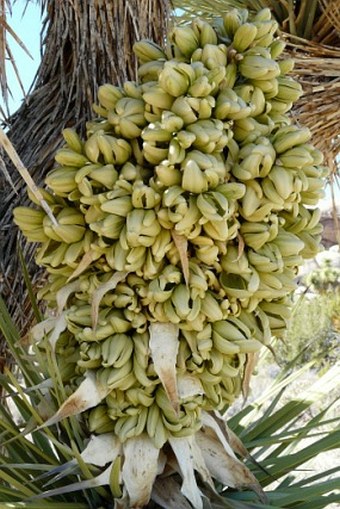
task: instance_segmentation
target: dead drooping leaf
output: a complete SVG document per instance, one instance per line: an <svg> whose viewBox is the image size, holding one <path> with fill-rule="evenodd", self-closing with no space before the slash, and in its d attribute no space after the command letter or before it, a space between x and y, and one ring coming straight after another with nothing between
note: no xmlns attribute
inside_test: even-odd
<svg viewBox="0 0 340 509"><path fill-rule="evenodd" d="M250 353L246 354L246 362L244 368L242 383L242 392L243 396L246 400L249 394L250 386L250 380L258 360L258 353L256 352L252 352L254 353Z"/></svg>
<svg viewBox="0 0 340 509"><path fill-rule="evenodd" d="M82 459L87 463L102 467L106 465L107 463L115 461L116 457L120 454L121 448L121 444L117 436L112 433L105 433L97 436L92 434L86 447L81 454Z"/></svg>
<svg viewBox="0 0 340 509"><path fill-rule="evenodd" d="M179 400L177 384L176 369L176 363L179 345L178 335L179 331L178 326L170 323L157 323L151 323L149 327L150 339L150 350L154 365L154 368L161 381L170 402L176 413L179 411Z"/></svg>
<svg viewBox="0 0 340 509"><path fill-rule="evenodd" d="M243 237L239 234L237 235L238 243L238 256L236 260L237 262L240 259L244 251L245 245L245 243Z"/></svg>
<svg viewBox="0 0 340 509"><path fill-rule="evenodd" d="M16 168L27 185L40 204L43 209L46 213L50 219L53 225L58 226L58 222L54 216L52 211L46 201L43 197L39 189L33 180L30 174L22 162L14 147L9 139L0 126L0 143L3 147Z"/></svg>
<svg viewBox="0 0 340 509"><path fill-rule="evenodd" d="M67 327L66 314L62 312L59 316L55 317L50 317L43 321L38 323L31 329L30 334L30 338L34 341L41 341L45 336L49 334L48 339L53 351L55 350L55 346L59 338L61 333L65 331Z"/></svg>
<svg viewBox="0 0 340 509"><path fill-rule="evenodd" d="M187 286L189 285L189 267L188 246L188 242L187 238L182 235L177 234L176 232L172 230L171 233L174 242L179 254L183 272L184 279Z"/></svg>
<svg viewBox="0 0 340 509"><path fill-rule="evenodd" d="M87 445L80 455L82 459L85 463L94 465L99 467L103 467L109 463L114 463L116 459L121 453L122 445L117 437L112 433L106 433L96 436L97 435L92 435ZM76 458L74 458L69 461L54 468L40 475L34 479L35 482L50 477L50 479L44 486L50 485L75 472L78 462Z"/></svg>
<svg viewBox="0 0 340 509"><path fill-rule="evenodd" d="M80 283L79 281L75 281L71 283L64 286L56 293L57 313L59 316L62 312L67 302L69 296L73 293L74 293L80 289Z"/></svg>
<svg viewBox="0 0 340 509"><path fill-rule="evenodd" d="M100 257L99 253L93 250L89 250L87 253L86 252L75 270L68 279L67 282L68 282L77 277L88 268L93 261Z"/></svg>
<svg viewBox="0 0 340 509"><path fill-rule="evenodd" d="M175 454L179 467L183 481L182 484L181 491L192 504L195 509L203 509L202 493L198 487L195 477L195 467L194 458L190 444L190 438L192 441L192 437L170 437L169 441L172 449Z"/></svg>
<svg viewBox="0 0 340 509"><path fill-rule="evenodd" d="M220 416L218 412L208 412L214 420L219 427L223 435L233 451L234 452L243 458L251 458L250 454L242 442L235 433L231 430L227 424L226 420Z"/></svg>
<svg viewBox="0 0 340 509"><path fill-rule="evenodd" d="M171 477L167 477L163 478L158 478L154 484L151 499L165 509L192 509L191 505L186 499L180 491L180 487L176 481Z"/></svg>
<svg viewBox="0 0 340 509"><path fill-rule="evenodd" d="M144 507L149 502L154 482L158 472L159 463L158 460L160 451L153 443L147 434L145 433L136 437L129 438L123 445L125 458L122 473L122 479L129 496L129 507L134 508Z"/></svg>
<svg viewBox="0 0 340 509"><path fill-rule="evenodd" d="M238 489L249 489L257 493L261 501L265 501L266 497L259 483L249 469L239 460L235 457L228 454L220 442L212 436L201 431L196 432L196 440L202 452L206 464L212 476L217 480L227 486Z"/></svg>
<svg viewBox="0 0 340 509"><path fill-rule="evenodd" d="M41 341L54 327L56 319L55 317L49 317L43 321L38 323L34 326L31 329L29 334L31 339L34 341Z"/></svg>
<svg viewBox="0 0 340 509"><path fill-rule="evenodd" d="M187 373L182 373L178 375L177 380L179 398L182 399L191 398L195 396L204 394L204 390L200 380L196 377Z"/></svg>
<svg viewBox="0 0 340 509"><path fill-rule="evenodd" d="M124 280L127 275L127 272L115 272L113 276L109 280L98 287L93 294L92 298L91 309L92 328L95 330L97 325L99 310L100 303L104 295L109 291L115 289L118 283Z"/></svg>
<svg viewBox="0 0 340 509"><path fill-rule="evenodd" d="M194 468L200 475L203 481L210 487L212 491L216 492L214 483L203 457L202 452L197 443L194 436L188 437L189 444L191 451L193 459Z"/></svg>
<svg viewBox="0 0 340 509"><path fill-rule="evenodd" d="M242 442L236 434L231 430L227 424L228 423L221 423L221 427L224 424L228 438L228 440L234 452L243 458L251 458L250 454Z"/></svg>
<svg viewBox="0 0 340 509"><path fill-rule="evenodd" d="M55 415L50 418L38 429L55 424L64 418L79 414L99 404L110 391L109 387L103 387L96 379L95 373L91 371L87 371L85 375L85 379L83 380L78 388L61 406Z"/></svg>
<svg viewBox="0 0 340 509"><path fill-rule="evenodd" d="M202 423L204 427L210 429L209 434L215 439L219 441L225 450L228 455L236 459L236 457L230 444L228 438L229 438L224 430L222 430L216 417L212 415L205 411L202 411Z"/></svg>

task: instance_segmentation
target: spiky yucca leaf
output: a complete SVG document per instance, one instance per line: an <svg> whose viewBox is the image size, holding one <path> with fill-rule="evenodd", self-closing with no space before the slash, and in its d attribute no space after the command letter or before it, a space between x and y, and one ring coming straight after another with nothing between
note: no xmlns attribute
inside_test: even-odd
<svg viewBox="0 0 340 509"><path fill-rule="evenodd" d="M84 487L91 485L99 473L98 468L87 464L88 456L94 458L93 441L88 442L78 422L72 417L55 426L40 429L29 435L41 422L36 407L43 402L47 410L45 398L46 385L53 385L56 399L59 403L67 398L60 384L58 370L51 351L48 370L51 376L47 382L37 358L27 355L24 348L19 347L19 335L7 312L4 302L0 299L0 328L7 339L20 370L17 379L12 375L2 376L0 381L8 395L7 399L8 405L0 406L0 435L3 446L0 455L0 499L1 507L40 509L44 508L81 509L96 507L110 508L111 495L110 488L97 486L90 490L68 492L64 487L75 483L80 479ZM239 435L257 463L250 466L263 487L267 487L268 504L259 504L256 495L251 492L239 492L221 487L219 496L202 484L201 489L207 496L205 507L237 509L276 508L320 509L340 500L340 496L336 491L338 480L334 477L338 469L333 468L321 473L310 472L302 479L296 479L296 475L303 464L325 451L331 451L339 446L340 434L335 428L340 418L327 418L327 412L332 404L321 408L306 422L306 412L315 402L321 400L339 378L339 368L335 366L331 369L311 387L297 397L281 403L289 386L310 369L310 364L294 373L293 364L281 371L268 389L255 401L247 405L228 420L229 427ZM154 495L153 507L160 507L157 502L168 503L168 507L185 507L175 475L169 479L164 478ZM42 500L34 499L48 490L53 490L54 495ZM56 402L50 401L49 415L53 413ZM27 376L35 372L34 381ZM308 445L300 449L308 438ZM304 416L303 426L299 419ZM162 485L165 491L161 492Z"/></svg>

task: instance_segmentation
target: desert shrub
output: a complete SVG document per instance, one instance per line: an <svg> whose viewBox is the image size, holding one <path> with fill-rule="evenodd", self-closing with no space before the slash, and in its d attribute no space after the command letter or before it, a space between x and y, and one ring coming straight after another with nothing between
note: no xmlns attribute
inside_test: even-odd
<svg viewBox="0 0 340 509"><path fill-rule="evenodd" d="M311 286L313 290L319 293L327 293L333 291L340 293L340 268L332 266L331 260L325 259L321 267L310 272L306 278L306 282L307 286Z"/></svg>
<svg viewBox="0 0 340 509"><path fill-rule="evenodd" d="M302 365L311 360L316 360L315 368L324 370L335 363L340 347L340 291L325 291L311 295L307 294L300 296L296 302L292 316L286 332L282 340L278 342L275 351L279 365L285 365L291 362L295 357L300 356L296 365Z"/></svg>

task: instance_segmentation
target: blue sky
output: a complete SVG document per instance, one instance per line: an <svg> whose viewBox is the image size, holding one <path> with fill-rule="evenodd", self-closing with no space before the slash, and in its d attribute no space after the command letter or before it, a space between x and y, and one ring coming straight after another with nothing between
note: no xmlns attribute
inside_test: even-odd
<svg viewBox="0 0 340 509"><path fill-rule="evenodd" d="M33 56L33 61L9 34L8 41L21 77L26 92L27 92L33 80L40 61L40 37L41 23L40 8L37 2L30 1L23 17L23 12L27 3L26 0L17 0L14 4L12 10L12 16L8 16L8 22L14 31L20 38ZM7 77L13 97L9 101L9 106L12 113L19 107L23 98L23 95L10 62L7 66Z"/></svg>
<svg viewBox="0 0 340 509"><path fill-rule="evenodd" d="M14 4L12 10L12 16L8 16L8 22L15 32L21 39L27 47L34 59L29 58L22 48L9 35L9 43L17 65L26 93L28 90L33 80L40 61L40 34L42 22L40 9L38 2L30 1L27 6L26 0L17 0ZM7 75L13 97L9 101L10 112L12 113L16 111L20 105L23 99L23 95L16 78L12 66L7 65ZM326 192L326 198L320 202L319 206L328 206L330 202L330 189L327 185ZM339 185L335 185L336 199L340 205L340 192ZM22 14L26 6L26 12Z"/></svg>

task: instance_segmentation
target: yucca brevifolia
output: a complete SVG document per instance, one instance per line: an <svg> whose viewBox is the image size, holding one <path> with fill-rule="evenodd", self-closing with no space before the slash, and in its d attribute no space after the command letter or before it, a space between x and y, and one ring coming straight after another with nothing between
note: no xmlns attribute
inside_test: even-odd
<svg viewBox="0 0 340 509"><path fill-rule="evenodd" d="M66 144L56 155L57 167L48 174L43 195L51 210L48 215L31 193L35 208L16 207L15 221L29 240L41 243L35 260L47 269L50 279L39 293L54 313L31 331L41 355L51 349L58 362L61 377L71 395L44 425L52 425L69 416L85 413L85 428L94 435L82 455L91 463L109 466L95 479L47 492L51 496L96 485L109 485L118 507L143 507L151 497L168 509L171 480L166 477L170 470L182 475L181 493L198 509L204 507L194 471L213 489L213 478L229 486L254 488L261 497L261 489L251 472L237 459L232 449L244 454L241 444L213 416L213 411L224 411L243 388L246 393L257 350L274 334L279 336L286 326L297 267L318 252L321 235L317 205L328 170L322 164L322 153L310 144L310 130L294 125L288 112L301 93L301 85L287 75L292 69L293 61L281 58L284 44L275 37L277 25L266 8L250 19L246 10L229 12L214 27L199 18L188 27L176 27L168 34L166 50L149 40L136 43L134 49L139 61L138 82L125 82L121 88L108 83L98 89L99 104L93 107L99 118L88 122L85 141L72 128L62 131ZM184 497L178 493L178 506L187 507Z"/></svg>
<svg viewBox="0 0 340 509"><path fill-rule="evenodd" d="M53 164L54 155L62 140L61 130L67 126L76 127L80 132L85 133L85 121L92 118L92 104L95 100L98 86L106 82L122 83L136 77L136 61L132 51L133 43L142 38L150 38L159 42L163 40L169 16L170 2L166 0L110 0L103 2L92 0L66 0L62 2L54 0L40 0L45 17L43 24L43 56L32 88L25 101L19 109L8 121L10 138L24 163L37 183L42 183L44 177ZM25 184L9 165L9 169L16 193L0 171L0 291L7 301L12 314L21 328L25 328L32 318L30 303L25 296L23 280L16 256L16 233L11 227L13 207L25 201ZM0 24L0 65L4 66L5 44L4 24ZM32 260L32 248L25 246L26 262ZM0 15L4 17L6 3L2 0L0 4ZM1 85L5 93L4 72L1 76Z"/></svg>

